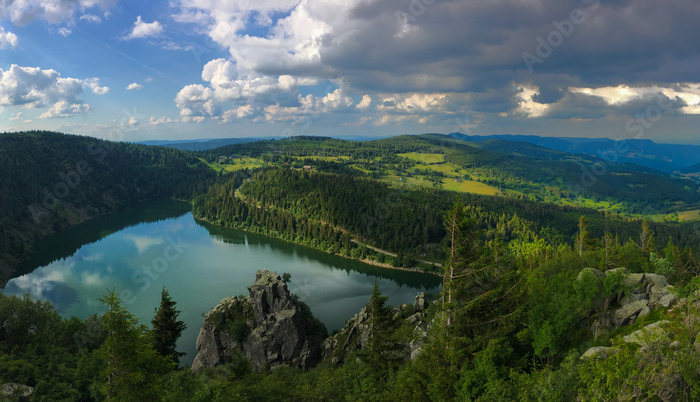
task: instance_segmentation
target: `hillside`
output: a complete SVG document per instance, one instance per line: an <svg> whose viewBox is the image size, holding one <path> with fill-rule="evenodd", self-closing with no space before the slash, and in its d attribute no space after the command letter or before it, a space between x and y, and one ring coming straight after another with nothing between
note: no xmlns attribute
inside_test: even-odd
<svg viewBox="0 0 700 402"><path fill-rule="evenodd" d="M300 137L227 146L202 153L202 158L218 170L233 171L245 166L287 165L299 168L306 165L320 170L366 176L384 181L394 186L411 189L440 189L492 195L497 194L564 205L576 205L635 216L656 216L673 220L676 212L695 209L700 202L699 184L689 181L675 178L656 170L633 165L609 163L593 157L577 155L519 143L498 140L481 143L470 143L439 135L417 136L402 136L360 143L320 137ZM218 164L220 156L235 157Z"/></svg>
<svg viewBox="0 0 700 402"><path fill-rule="evenodd" d="M471 142L480 142L496 140L512 142L521 142L535 145L545 148L575 154L585 155L608 160L618 163L634 164L667 172L673 172L695 164L700 163L700 146L683 144L664 144L645 139L627 139L622 142L604 138L543 137L528 135L505 135L471 136L453 132L450 137Z"/></svg>
<svg viewBox="0 0 700 402"><path fill-rule="evenodd" d="M203 190L214 174L196 158L173 149L104 141L93 138L47 132L0 133L0 169L3 173L0 177L0 224L3 229L0 235L0 284L4 282L17 264L31 254L33 243L42 236L90 218L125 209L140 201L162 197L190 198L194 194Z"/></svg>

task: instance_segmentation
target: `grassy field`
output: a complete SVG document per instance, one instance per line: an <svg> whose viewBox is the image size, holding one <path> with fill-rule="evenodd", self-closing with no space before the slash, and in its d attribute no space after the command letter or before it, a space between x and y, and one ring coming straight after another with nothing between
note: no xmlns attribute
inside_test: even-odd
<svg viewBox="0 0 700 402"><path fill-rule="evenodd" d="M699 220L700 218L700 210L689 210L691 211L686 211L678 212L678 217L679 221L683 222L686 221L692 221Z"/></svg>
<svg viewBox="0 0 700 402"><path fill-rule="evenodd" d="M348 160L351 158L348 156L295 156L294 158L299 160L310 159L317 161L335 162Z"/></svg>
<svg viewBox="0 0 700 402"><path fill-rule="evenodd" d="M441 163L445 161L444 154L431 154L411 152L412 153L401 153L397 154L398 156L412 160L421 163L426 164Z"/></svg>
<svg viewBox="0 0 700 402"><path fill-rule="evenodd" d="M494 195L499 193L498 189L487 184L479 182L466 180L461 180L457 182L453 179L443 179L443 189L448 190L462 192L473 193L485 195Z"/></svg>
<svg viewBox="0 0 700 402"><path fill-rule="evenodd" d="M200 158L200 160L216 171L219 172L223 170L225 172L231 172L244 169L253 169L257 168L262 167L264 163L262 160L254 158L238 158L233 160L233 163L220 164L216 162L212 163L208 163L205 159Z"/></svg>

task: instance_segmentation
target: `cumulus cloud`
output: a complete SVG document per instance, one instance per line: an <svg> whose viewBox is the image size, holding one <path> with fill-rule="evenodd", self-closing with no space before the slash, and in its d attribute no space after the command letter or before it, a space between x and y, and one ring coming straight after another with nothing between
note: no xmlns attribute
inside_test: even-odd
<svg viewBox="0 0 700 402"><path fill-rule="evenodd" d="M64 100L60 100L53 105L47 112L41 114L39 118L62 118L71 117L77 114L84 114L88 113L91 109L90 105L86 104L75 103L71 104L70 102Z"/></svg>
<svg viewBox="0 0 700 402"><path fill-rule="evenodd" d="M176 96L175 101L177 106L180 110L180 115L183 121L188 122L200 122L204 121L206 117L218 117L220 112L220 107L214 102L214 93L212 89L207 88L200 84L195 84L187 86L180 90Z"/></svg>
<svg viewBox="0 0 700 402"><path fill-rule="evenodd" d="M91 78L83 80L84 85L89 88L90 88L92 92L98 95L102 95L106 94L110 92L110 88L106 86L100 86L100 83L98 78Z"/></svg>
<svg viewBox="0 0 700 402"><path fill-rule="evenodd" d="M13 64L8 71L0 69L0 106L22 106L28 108L40 108L51 107L48 111L42 114L40 118L61 117L68 117L76 114L89 112L91 108L80 99L84 88L88 88L97 95L109 92L109 87L100 86L98 78L93 78L82 80L68 77L64 79L55 69L43 70L37 67L21 67Z"/></svg>
<svg viewBox="0 0 700 402"><path fill-rule="evenodd" d="M202 74L216 104L232 101L235 107L227 107L226 119L238 118L238 108L250 104L258 105L248 117L263 109L272 121L307 111L298 96L298 87L340 80L346 93L363 98L355 103L355 113L375 113L373 122L385 124L410 121L428 122L432 115L442 114L444 119L455 113L487 113L494 117L523 116L532 119L571 115L590 105L598 113L625 113L634 102L608 103L592 93L572 92L568 88L611 88L643 85L666 87L683 81L688 88L674 92L662 91L663 95L677 100L677 113L696 113L698 107L691 87L698 81L696 66L700 63L700 42L694 39L699 35L700 2L659 2L655 0L622 0L614 2L571 0L518 0L423 2L424 8L403 0L277 0L254 2L204 2L192 0L173 0L176 21L192 24L229 52L229 59L211 61ZM529 68L523 57L527 51L543 60ZM282 100L276 93L289 95ZM251 31L252 26L267 28Z"/></svg>
<svg viewBox="0 0 700 402"><path fill-rule="evenodd" d="M149 23L143 22L140 15L135 22L131 32L127 35L122 38L128 40L139 38L155 37L161 35L163 31L162 25L157 21Z"/></svg>
<svg viewBox="0 0 700 402"><path fill-rule="evenodd" d="M139 90L143 89L143 86L135 82L130 84L125 88L128 90Z"/></svg>
<svg viewBox="0 0 700 402"><path fill-rule="evenodd" d="M167 124L174 122L171 118L165 116L158 118L151 116L149 119L149 124L155 126Z"/></svg>
<svg viewBox="0 0 700 402"><path fill-rule="evenodd" d="M356 109L361 110L367 110L370 106L372 102L372 98L368 94L364 94L360 102L356 105Z"/></svg>
<svg viewBox="0 0 700 402"><path fill-rule="evenodd" d="M0 10L0 19L9 18L14 24L22 26L27 24L36 19L41 19L53 24L58 24L65 21L72 22L76 12L82 11L95 8L106 10L117 4L118 0L73 0L69 1L63 0L28 0L14 1L4 1Z"/></svg>
<svg viewBox="0 0 700 402"><path fill-rule="evenodd" d="M5 48L9 46L10 47L16 47L18 40L17 36L13 33L5 30L1 25L0 28L0 50Z"/></svg>
<svg viewBox="0 0 700 402"><path fill-rule="evenodd" d="M72 34L72 30L66 27L62 27L58 29L59 36L60 35L64 37L67 37Z"/></svg>

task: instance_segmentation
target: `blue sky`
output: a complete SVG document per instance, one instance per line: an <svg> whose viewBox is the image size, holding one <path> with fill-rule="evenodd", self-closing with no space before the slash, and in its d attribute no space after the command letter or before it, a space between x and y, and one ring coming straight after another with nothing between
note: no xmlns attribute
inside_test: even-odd
<svg viewBox="0 0 700 402"><path fill-rule="evenodd" d="M681 0L622 0L606 2L588 0L228 0L125 1L121 0L0 0L0 131L45 129L126 141L165 139L307 135L345 135L382 136L407 133L521 134L651 139L660 142L700 143L700 3Z"/></svg>

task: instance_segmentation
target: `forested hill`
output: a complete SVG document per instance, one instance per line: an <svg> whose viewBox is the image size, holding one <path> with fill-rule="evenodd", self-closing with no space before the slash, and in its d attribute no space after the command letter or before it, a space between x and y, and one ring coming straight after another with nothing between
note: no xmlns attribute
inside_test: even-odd
<svg viewBox="0 0 700 402"><path fill-rule="evenodd" d="M33 242L41 236L93 217L124 209L140 201L167 196L188 198L206 188L207 181L215 176L214 172L195 157L174 149L104 141L95 138L40 131L0 134L0 228L0 284L3 284L17 263L31 253Z"/></svg>
<svg viewBox="0 0 700 402"><path fill-rule="evenodd" d="M354 142L322 137L296 137L287 139L231 145L200 153L204 159L213 164L222 159L228 161L217 168L230 170L243 159L247 163L286 165L301 168L304 164L315 169L370 177L401 187L420 190L426 188L485 194L501 194L512 197L565 205L577 205L640 217L664 214L664 219L679 220L677 213L696 209L700 203L699 186L697 182L672 177L660 171L635 165L614 163L589 156L550 150L532 145L510 141L498 141L486 143L470 143L442 135L428 134L419 136L401 136L366 142Z"/></svg>

